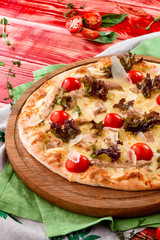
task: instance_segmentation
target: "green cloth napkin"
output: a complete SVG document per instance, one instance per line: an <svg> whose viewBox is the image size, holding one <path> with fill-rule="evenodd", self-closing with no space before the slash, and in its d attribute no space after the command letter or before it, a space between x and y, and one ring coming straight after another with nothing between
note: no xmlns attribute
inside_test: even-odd
<svg viewBox="0 0 160 240"><path fill-rule="evenodd" d="M8 213L13 214L20 217L38 221L44 223L46 231L48 237L54 237L63 235L94 225L99 222L103 221L110 226L113 231L124 231L138 226L159 227L160 225L160 214L150 215L152 216L134 218L120 219L114 219L110 216L102 218L91 217L73 213L57 207L53 205L42 199L34 193L27 187L26 187L14 172L10 164L11 163L7 163L4 169L0 175L0 210L4 211ZM35 81L29 83L23 84L11 90L11 94L14 96L14 100L17 101L22 94L35 82L48 73L64 65L61 64L56 65L48 66L42 69L38 70L33 73L34 75ZM132 50L132 53L142 54L145 55L145 53L140 51L146 49L147 54L151 55L155 54L150 48L154 45L154 49L156 49L155 45L159 46L160 36L150 40L145 41ZM134 50L138 48L138 52ZM157 57L158 51L156 51L156 55ZM159 56L160 58L160 51Z"/></svg>
<svg viewBox="0 0 160 240"><path fill-rule="evenodd" d="M133 49L132 50L131 52L134 54L141 55L145 55L149 56L160 57L160 36L147 40L143 41L139 44Z"/></svg>

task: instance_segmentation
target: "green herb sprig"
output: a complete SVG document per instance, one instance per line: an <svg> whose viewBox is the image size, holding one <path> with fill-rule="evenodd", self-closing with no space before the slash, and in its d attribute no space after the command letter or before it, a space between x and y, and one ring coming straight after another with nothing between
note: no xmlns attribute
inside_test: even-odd
<svg viewBox="0 0 160 240"><path fill-rule="evenodd" d="M154 17L153 21L150 22L148 26L144 28L139 26L137 23L137 28L148 30L149 30L152 24L159 21L160 19L160 15L156 17Z"/></svg>
<svg viewBox="0 0 160 240"><path fill-rule="evenodd" d="M6 100L10 100L11 109L13 108L15 104L14 104L13 100L13 96L10 94L10 90L14 89L13 88L9 78L12 77L16 77L16 75L13 68L15 64L16 65L19 67L21 66L21 63L18 59L17 61L13 60L12 63L12 64L11 68L8 69L7 78L6 88L8 91L8 97L3 99Z"/></svg>
<svg viewBox="0 0 160 240"><path fill-rule="evenodd" d="M3 27L3 31L0 35L0 37L4 38L7 45L10 46L11 46L12 49L15 50L14 46L12 45L8 38L8 34L6 32L6 25L8 25L8 20L6 18L2 18L4 19L1 19L1 23Z"/></svg>

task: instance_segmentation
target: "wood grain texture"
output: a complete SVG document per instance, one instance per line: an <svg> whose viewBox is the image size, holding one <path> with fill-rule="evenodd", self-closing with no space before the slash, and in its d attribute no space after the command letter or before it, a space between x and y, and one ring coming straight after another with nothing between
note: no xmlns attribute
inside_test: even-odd
<svg viewBox="0 0 160 240"><path fill-rule="evenodd" d="M89 186L76 183L71 183L67 180L51 171L41 164L28 153L23 146L19 138L17 123L17 118L20 111L26 100L30 95L35 90L47 80L66 70L96 61L102 58L93 58L67 65L45 76L37 82L30 88L29 88L16 104L9 119L6 131L6 148L9 159L14 170L23 182L33 191L41 197L53 204L70 211L86 215L101 217L105 216L126 217L142 216L160 212L160 190L144 191L133 191L135 192L115 190L106 188ZM160 63L160 59L152 57L144 57L145 60L152 62Z"/></svg>

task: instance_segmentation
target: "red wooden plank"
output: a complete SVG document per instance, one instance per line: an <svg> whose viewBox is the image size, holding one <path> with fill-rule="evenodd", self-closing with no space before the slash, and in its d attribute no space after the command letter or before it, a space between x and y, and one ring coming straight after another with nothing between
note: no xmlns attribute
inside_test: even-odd
<svg viewBox="0 0 160 240"><path fill-rule="evenodd" d="M63 16L68 0L59 1L57 0L31 0L2 0L0 4L0 19L5 16L8 20L7 31L9 39L15 48L14 52L11 47L7 46L3 39L0 39L0 52L1 60L7 61L7 65L11 64L12 59L18 59L23 60L23 66L17 70L17 77L12 80L14 86L33 80L32 71L40 68L49 64L68 63L95 56L107 48L123 39L127 39L133 36L137 36L155 31L160 31L160 23L153 24L149 31L141 30L136 27L138 22L144 28L159 12L159 6L160 4L158 0L153 0L146 5L146 1L142 0L131 0L123 1L125 0L107 1L103 0L83 1L74 0L74 4L78 10L81 5L85 3L85 8L81 10L81 12L91 9L99 11L100 14L111 13L128 13L127 19L123 22L111 28L100 29L106 31L110 30L115 31L119 34L119 38L111 44L101 44L89 42L82 38L80 33L72 34L65 29L65 19ZM1 68L0 75L1 79L0 86L0 90L2 93L0 97L0 103L7 94L8 93L4 89L6 82L6 78L5 74L7 70L6 68Z"/></svg>

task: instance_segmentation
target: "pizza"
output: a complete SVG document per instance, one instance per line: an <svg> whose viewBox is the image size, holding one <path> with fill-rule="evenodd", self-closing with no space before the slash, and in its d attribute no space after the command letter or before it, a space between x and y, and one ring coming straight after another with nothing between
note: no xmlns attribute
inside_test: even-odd
<svg viewBox="0 0 160 240"><path fill-rule="evenodd" d="M37 160L55 173L60 175L71 182L76 182L93 186L125 190L143 190L156 189L160 188L160 96L160 72L158 64L148 62L129 53L119 56L104 57L92 63L76 67L61 73L48 80L30 95L24 105L18 118L18 126L20 138L26 150Z"/></svg>

